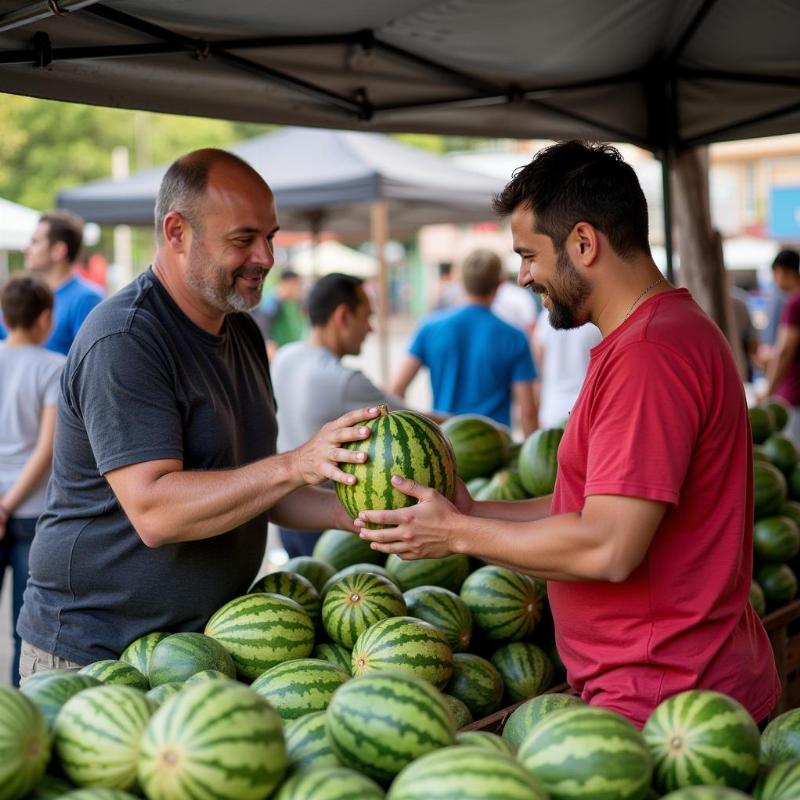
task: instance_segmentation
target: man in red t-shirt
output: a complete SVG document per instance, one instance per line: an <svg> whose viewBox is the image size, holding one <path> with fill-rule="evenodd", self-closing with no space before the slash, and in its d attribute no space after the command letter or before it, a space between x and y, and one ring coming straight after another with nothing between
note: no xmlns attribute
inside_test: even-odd
<svg viewBox="0 0 800 800"><path fill-rule="evenodd" d="M362 512L356 524L377 549L406 558L430 558L458 551L547 579L558 648L572 685L588 702L617 711L641 727L655 706L671 695L692 688L716 689L738 699L759 722L767 717L781 689L767 635L748 602L752 568L753 484L751 441L743 388L727 341L685 290L675 290L665 281L649 254L647 206L636 176L614 148L569 142L543 149L495 199L495 210L510 218L515 250L521 257L519 283L542 294L554 328L568 329L593 321L605 338L592 351L588 372L559 448L557 482L552 496L517 502L473 502L460 484L455 506L431 489L393 478L396 486L420 502L402 511ZM381 531L363 528L367 521L394 525Z"/></svg>
<svg viewBox="0 0 800 800"><path fill-rule="evenodd" d="M800 254L794 250L783 250L775 258L772 267L775 284L780 290L788 295L783 305L773 356L767 365L767 384L764 394L765 398L774 395L783 399L793 408L785 434L800 447Z"/></svg>

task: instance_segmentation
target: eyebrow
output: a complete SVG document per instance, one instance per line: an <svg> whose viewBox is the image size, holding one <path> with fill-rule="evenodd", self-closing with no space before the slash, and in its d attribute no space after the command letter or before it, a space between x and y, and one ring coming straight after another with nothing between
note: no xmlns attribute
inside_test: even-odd
<svg viewBox="0 0 800 800"><path fill-rule="evenodd" d="M229 232L229 235L235 235L244 233L251 234L260 234L261 232L259 228L248 226L240 226L233 229ZM275 236L280 229L280 226L277 226L267 233L267 236Z"/></svg>

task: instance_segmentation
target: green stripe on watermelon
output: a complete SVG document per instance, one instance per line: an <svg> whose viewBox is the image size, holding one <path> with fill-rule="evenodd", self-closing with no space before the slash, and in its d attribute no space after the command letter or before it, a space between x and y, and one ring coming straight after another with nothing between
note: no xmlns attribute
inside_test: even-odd
<svg viewBox="0 0 800 800"><path fill-rule="evenodd" d="M387 580L399 589L399 585L394 577L383 566L364 563L358 563L350 566L338 571L326 581L320 593L323 602L328 592L333 585L342 579L354 574L372 574L377 575Z"/></svg>
<svg viewBox="0 0 800 800"><path fill-rule="evenodd" d="M559 693L545 693L527 701L513 711L507 720L503 728L502 737L516 750L533 727L550 714L565 708L584 704L578 696Z"/></svg>
<svg viewBox="0 0 800 800"><path fill-rule="evenodd" d="M284 725L285 742L287 751L288 767L290 771L328 766L340 766L340 762L333 751L325 727L326 715L324 711L310 713L296 719L286 721Z"/></svg>
<svg viewBox="0 0 800 800"><path fill-rule="evenodd" d="M404 597L409 615L423 620L433 625L444 634L453 651L458 652L466 650L469 646L472 634L472 614L464 601L452 591L438 586L418 586L405 592Z"/></svg>
<svg viewBox="0 0 800 800"><path fill-rule="evenodd" d="M221 672L231 678L236 678L236 669L233 660L223 645L209 636L192 632L184 632L171 635L158 642L150 657L148 678L152 688L165 683L183 682L199 671L212 670Z"/></svg>
<svg viewBox="0 0 800 800"><path fill-rule="evenodd" d="M564 431L560 428L536 430L525 440L519 453L518 466L519 475L522 485L531 496L537 497L549 495L553 492L557 476L557 452Z"/></svg>
<svg viewBox="0 0 800 800"><path fill-rule="evenodd" d="M395 780L386 800L413 800L455 798L459 800L485 800L497 798L504 800L548 800L548 795L538 781L508 754L472 746L458 746L445 748L421 757L402 771Z"/></svg>
<svg viewBox="0 0 800 800"><path fill-rule="evenodd" d="M166 682L156 686L149 691L145 695L155 707L160 707L165 701L179 692L185 684L182 682Z"/></svg>
<svg viewBox="0 0 800 800"><path fill-rule="evenodd" d="M791 517L777 515L758 519L754 524L753 533L753 545L755 554L761 562L782 563L791 560L800 550L800 529Z"/></svg>
<svg viewBox="0 0 800 800"><path fill-rule="evenodd" d="M453 653L443 634L433 626L421 620L406 616L395 616L376 623L363 632L355 643L352 654L352 675L358 676L375 671L394 671L407 672L428 681L439 688L444 688L453 673Z"/></svg>
<svg viewBox="0 0 800 800"><path fill-rule="evenodd" d="M289 560L282 566L282 570L286 572L292 572L301 575L311 582L319 594L325 582L337 571L329 564L309 556L299 556Z"/></svg>
<svg viewBox="0 0 800 800"><path fill-rule="evenodd" d="M446 688L446 692L456 697L466 704L474 719L480 719L498 710L502 703L504 688L502 677L494 665L487 660L477 655L469 653L456 653L453 658L453 674Z"/></svg>
<svg viewBox="0 0 800 800"><path fill-rule="evenodd" d="M0 800L16 800L27 794L42 778L50 758L51 746L46 720L34 702L16 689L0 685Z"/></svg>
<svg viewBox="0 0 800 800"><path fill-rule="evenodd" d="M385 795L380 786L366 776L355 771L341 766L326 766L298 772L286 781L275 796L275 800L383 800Z"/></svg>
<svg viewBox="0 0 800 800"><path fill-rule="evenodd" d="M390 781L404 766L425 753L454 743L453 721L446 704L439 691L426 681L405 673L377 672L356 678L342 685L333 696L327 712L326 729L334 751L342 763L379 781Z"/></svg>
<svg viewBox="0 0 800 800"><path fill-rule="evenodd" d="M508 457L508 442L504 434L491 419L478 415L456 415L448 419L442 424L441 429L450 442L453 450L459 478L467 482L479 477L488 477L505 464Z"/></svg>
<svg viewBox="0 0 800 800"><path fill-rule="evenodd" d="M504 469L495 473L489 482L476 493L475 499L481 501L506 501L527 499L530 495L522 484L517 470Z"/></svg>
<svg viewBox="0 0 800 800"><path fill-rule="evenodd" d="M453 718L455 728L459 729L473 722L473 717L468 707L460 699L448 694L444 693L442 695L446 702Z"/></svg>
<svg viewBox="0 0 800 800"><path fill-rule="evenodd" d="M95 678L102 683L115 685L130 686L143 692L147 691L150 687L148 678L126 662L108 659L97 661L85 666L79 670L78 674L87 675Z"/></svg>
<svg viewBox="0 0 800 800"><path fill-rule="evenodd" d="M229 601L210 618L204 633L220 642L232 657L239 676L247 680L253 680L270 667L287 660L307 657L311 654L314 644L314 626L304 609L293 600L274 594L264 593L244 595Z"/></svg>
<svg viewBox="0 0 800 800"><path fill-rule="evenodd" d="M747 800L750 796L734 789L717 786L695 786L681 789L663 796L661 800Z"/></svg>
<svg viewBox="0 0 800 800"><path fill-rule="evenodd" d="M461 554L452 554L443 558L431 559L404 560L395 555L390 555L386 562L386 569L395 579L403 592L419 586L439 586L455 592L459 591L469 572L469 558Z"/></svg>
<svg viewBox="0 0 800 800"><path fill-rule="evenodd" d="M323 532L317 541L313 549L313 558L327 564L337 571L359 563L368 563L382 565L386 558L384 554L371 548L370 543L351 531L336 529L330 529Z"/></svg>
<svg viewBox="0 0 800 800"><path fill-rule="evenodd" d="M784 761L795 759L800 759L800 709L792 709L779 715L768 724L761 737L760 761L767 766L772 766Z"/></svg>
<svg viewBox="0 0 800 800"><path fill-rule="evenodd" d="M144 675L148 675L150 657L156 645L171 634L167 632L152 632L140 637L127 646L120 656L119 660L129 664Z"/></svg>
<svg viewBox="0 0 800 800"><path fill-rule="evenodd" d="M299 603L304 609L313 623L317 625L320 617L321 601L318 591L309 580L296 573L285 571L278 571L267 574L256 581L249 591L251 593L272 593L287 597Z"/></svg>
<svg viewBox="0 0 800 800"><path fill-rule="evenodd" d="M772 420L770 415L766 409L761 407L753 407L748 409L748 414L753 443L759 445L765 441L773 433Z"/></svg>
<svg viewBox="0 0 800 800"><path fill-rule="evenodd" d="M749 602L753 609L760 618L766 615L766 599L763 590L756 580L751 580L749 595Z"/></svg>
<svg viewBox="0 0 800 800"><path fill-rule="evenodd" d="M327 661L332 664L341 668L350 675L351 671L351 650L334 642L324 642L316 645L313 652L313 658Z"/></svg>
<svg viewBox="0 0 800 800"><path fill-rule="evenodd" d="M348 648L352 648L361 634L371 626L383 619L406 614L406 607L402 595L395 585L387 579L372 573L355 573L341 579L332 585L325 596L322 609L322 623L329 637L337 643Z"/></svg>
<svg viewBox="0 0 800 800"><path fill-rule="evenodd" d="M83 690L102 685L100 681L90 675L82 675L63 670L43 681L35 684L30 688L26 685L22 690L37 706L44 716L50 730L53 727L56 717L63 706L71 697Z"/></svg>
<svg viewBox="0 0 800 800"><path fill-rule="evenodd" d="M502 677L508 699L513 703L536 696L545 690L551 685L554 673L552 664L546 653L538 646L524 642L514 642L497 649L490 660Z"/></svg>
<svg viewBox="0 0 800 800"><path fill-rule="evenodd" d="M287 761L281 719L266 700L247 687L234 682L220 681L201 684L187 688L168 700L153 716L142 737L138 772L139 780L146 796L152 800L187 798L194 800L263 800L277 788L286 771Z"/></svg>
<svg viewBox="0 0 800 800"><path fill-rule="evenodd" d="M266 671L253 682L251 688L266 699L278 713L284 721L298 718L311 712L325 710L334 692L341 684L350 679L350 673L326 661L317 659L299 659L279 664Z"/></svg>
<svg viewBox="0 0 800 800"><path fill-rule="evenodd" d="M771 463L758 461L753 464L754 476L754 515L756 519L777 514L787 498L787 482L782 472Z"/></svg>
<svg viewBox="0 0 800 800"><path fill-rule="evenodd" d="M784 475L789 476L798 464L798 452L796 447L792 441L784 436L773 434L760 446L762 451L768 458Z"/></svg>
<svg viewBox="0 0 800 800"><path fill-rule="evenodd" d="M202 671L195 673L184 682L184 686L190 686L211 681L219 681L221 680L230 681L231 677L217 670L202 670Z"/></svg>
<svg viewBox="0 0 800 800"><path fill-rule="evenodd" d="M800 796L800 759L794 759L777 764L761 775L752 790L753 797L757 800L797 800Z"/></svg>
<svg viewBox="0 0 800 800"><path fill-rule="evenodd" d="M568 800L591 797L595 800L622 800L626 798L642 798L646 795L652 775L652 760L643 736L633 725L620 715L602 708L586 706L575 706L551 713L532 729L519 748L518 757L521 764L539 779L553 800Z"/></svg>
<svg viewBox="0 0 800 800"><path fill-rule="evenodd" d="M59 796L58 800L137 800L138 796L122 790L103 788L82 788L71 791L66 794Z"/></svg>
<svg viewBox="0 0 800 800"><path fill-rule="evenodd" d="M792 601L798 593L798 581L794 572L787 564L764 564L756 570L755 577L765 596L768 610L785 605Z"/></svg>
<svg viewBox="0 0 800 800"><path fill-rule="evenodd" d="M514 748L507 741L496 734L486 731L470 730L472 731L461 731L456 734L456 743L459 745L479 747L480 748L505 753L513 756L515 752Z"/></svg>
<svg viewBox="0 0 800 800"><path fill-rule="evenodd" d="M74 785L61 778L51 775L46 774L36 785L30 793L25 796L25 800L61 800L68 793L75 788Z"/></svg>

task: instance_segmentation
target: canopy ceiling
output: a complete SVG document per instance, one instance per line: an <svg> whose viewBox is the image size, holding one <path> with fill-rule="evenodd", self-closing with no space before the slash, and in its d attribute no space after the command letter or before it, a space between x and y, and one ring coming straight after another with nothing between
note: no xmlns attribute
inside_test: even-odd
<svg viewBox="0 0 800 800"><path fill-rule="evenodd" d="M418 131L468 135L552 138L579 136L632 142L658 151L724 140L800 131L800 3L795 0L367 0L276 0L266 3L243 0L175 2L160 0L0 0L0 91L88 103L252 121L380 131Z"/></svg>

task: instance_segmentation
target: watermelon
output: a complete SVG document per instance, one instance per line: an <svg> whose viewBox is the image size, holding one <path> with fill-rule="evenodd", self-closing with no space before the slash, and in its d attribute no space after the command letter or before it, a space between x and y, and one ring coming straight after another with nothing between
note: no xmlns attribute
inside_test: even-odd
<svg viewBox="0 0 800 800"><path fill-rule="evenodd" d="M564 432L562 428L538 429L526 439L520 451L518 464L519 476L523 487L530 495L536 497L552 494L555 485L557 474L557 452L559 444Z"/></svg>
<svg viewBox="0 0 800 800"><path fill-rule="evenodd" d="M507 720L502 731L502 737L516 750L522 742L531 729L547 716L564 708L579 705L583 705L583 701L575 695L556 693L545 693L527 701L514 710Z"/></svg>
<svg viewBox="0 0 800 800"><path fill-rule="evenodd" d="M390 555L387 559L385 567L403 592L418 586L440 586L455 592L459 591L469 572L469 559L466 555L458 554L452 554L443 558L408 560L404 560L396 555Z"/></svg>
<svg viewBox="0 0 800 800"><path fill-rule="evenodd" d="M787 500L781 507L778 515L787 517L793 520L800 531L800 503L792 500Z"/></svg>
<svg viewBox="0 0 800 800"><path fill-rule="evenodd" d="M746 800L750 796L737 790L720 786L695 786L681 789L663 796L662 800Z"/></svg>
<svg viewBox="0 0 800 800"><path fill-rule="evenodd" d="M313 652L313 658L327 661L332 664L340 667L349 674L351 670L351 650L334 642L324 642L316 645Z"/></svg>
<svg viewBox="0 0 800 800"><path fill-rule="evenodd" d="M670 697L655 708L644 727L643 734L653 757L655 787L664 793L693 785L718 785L746 790L755 778L759 765L760 734L758 728L745 708L735 700L718 692L706 690L690 690Z"/></svg>
<svg viewBox="0 0 800 800"><path fill-rule="evenodd" d="M750 604L759 617L764 617L766 613L766 599L763 590L758 582L754 580L751 580L749 599Z"/></svg>
<svg viewBox="0 0 800 800"><path fill-rule="evenodd" d="M515 702L533 697L542 692L551 685L553 677L553 668L548 656L540 647L526 642L514 642L497 649L490 660L501 675L506 691L506 695L511 702Z"/></svg>
<svg viewBox="0 0 800 800"><path fill-rule="evenodd" d="M753 532L753 543L755 554L761 562L781 563L790 560L800 551L800 530L797 525L791 518L784 516L761 517L755 522Z"/></svg>
<svg viewBox="0 0 800 800"><path fill-rule="evenodd" d="M774 766L760 776L751 792L756 800L797 800L800 796L800 759L786 760Z"/></svg>
<svg viewBox="0 0 800 800"><path fill-rule="evenodd" d="M183 682L197 672L208 670L219 671L231 678L236 678L236 669L233 660L223 645L215 639L203 634L191 632L184 632L171 635L159 641L153 650L150 659L148 676L151 688L166 683Z"/></svg>
<svg viewBox="0 0 800 800"><path fill-rule="evenodd" d="M458 475L465 483L479 477L488 477L505 464L508 457L508 439L491 419L478 415L457 415L447 419L440 428L451 444L455 459Z"/></svg>
<svg viewBox="0 0 800 800"><path fill-rule="evenodd" d="M58 800L137 800L138 796L122 790L105 788L84 788L80 789L76 789L58 797Z"/></svg>
<svg viewBox="0 0 800 800"><path fill-rule="evenodd" d="M86 689L102 685L99 680L88 675L82 675L66 670L58 672L44 681L34 684L32 688L26 685L22 690L37 706L44 716L49 728L52 729L56 718L63 705L74 695Z"/></svg>
<svg viewBox="0 0 800 800"><path fill-rule="evenodd" d="M457 653L466 650L469 646L472 633L472 614L464 601L457 595L447 589L436 586L418 586L407 591L403 595L409 615L430 623L444 634L452 650Z"/></svg>
<svg viewBox="0 0 800 800"><path fill-rule="evenodd" d="M498 710L502 703L504 684L499 672L489 661L477 655L469 653L456 653L453 657L453 674L445 689L447 693L461 700L469 709L474 719L480 719Z"/></svg>
<svg viewBox="0 0 800 800"><path fill-rule="evenodd" d="M777 514L787 498L787 482L782 472L771 463L759 461L754 463L754 514L756 519Z"/></svg>
<svg viewBox="0 0 800 800"><path fill-rule="evenodd" d="M336 571L331 565L308 556L298 556L287 561L281 569L285 572L291 572L299 574L309 580L318 592L321 592L322 587L325 583Z"/></svg>
<svg viewBox="0 0 800 800"><path fill-rule="evenodd" d="M332 586L340 580L351 575L358 574L374 574L386 579L395 585L398 589L400 588L395 578L383 566L364 563L359 563L338 571L326 581L320 593L323 603L325 597Z"/></svg>
<svg viewBox="0 0 800 800"><path fill-rule="evenodd" d="M474 731L461 731L456 734L456 743L459 745L467 745L505 753L509 755L514 755L515 750L507 741L496 734L485 731Z"/></svg>
<svg viewBox="0 0 800 800"><path fill-rule="evenodd" d="M485 477L477 477L467 482L466 485L467 490L472 497L476 498L478 494L489 482L489 478Z"/></svg>
<svg viewBox="0 0 800 800"><path fill-rule="evenodd" d="M348 681L335 692L327 711L326 728L333 750L342 763L379 781L389 781L407 764L428 752L454 744L454 727L450 712L440 692L426 681L406 673L376 672Z"/></svg>
<svg viewBox="0 0 800 800"><path fill-rule="evenodd" d="M516 762L512 755L479 747L459 745L442 749L423 756L405 768L394 781L387 796L387 800L436 800L448 798L463 800L548 800L548 795L537 779Z"/></svg>
<svg viewBox="0 0 800 800"><path fill-rule="evenodd" d="M748 413L752 437L754 444L759 445L768 439L773 432L772 419L769 413L765 408L759 407L748 408Z"/></svg>
<svg viewBox="0 0 800 800"><path fill-rule="evenodd" d="M768 607L773 608L787 604L794 599L798 591L798 583L794 571L788 566L784 564L765 564L759 568L755 576L758 583L761 587L767 601Z"/></svg>
<svg viewBox="0 0 800 800"><path fill-rule="evenodd" d="M760 761L767 766L773 766L781 762L800 758L800 709L792 709L781 714L775 718L768 724L761 737L761 748Z"/></svg>
<svg viewBox="0 0 800 800"><path fill-rule="evenodd" d="M27 692L35 687L36 684L43 682L54 676L61 675L66 671L62 669L53 669L47 670L38 671L20 679L21 691ZM71 672L75 672L77 670L70 670Z"/></svg>
<svg viewBox="0 0 800 800"><path fill-rule="evenodd" d="M246 680L254 680L265 670L283 661L307 657L311 654L314 644L314 626L304 609L296 602L283 596L267 593L245 595L233 599L220 608L207 623L205 633L220 642L232 657L239 676Z"/></svg>
<svg viewBox="0 0 800 800"><path fill-rule="evenodd" d="M486 566L477 570L467 577L461 589L461 597L472 612L474 623L484 637L495 643L517 641L527 638L532 634L542 616L545 597L542 585L530 577L500 566Z"/></svg>
<svg viewBox="0 0 800 800"><path fill-rule="evenodd" d="M787 484L788 484L787 488L788 496L793 500L800 501L800 465L797 465L788 477Z"/></svg>
<svg viewBox="0 0 800 800"><path fill-rule="evenodd" d="M567 800L590 797L594 800L640 800L646 796L652 774L652 759L642 734L622 716L605 709L582 705L565 708L548 715L537 724L524 739L518 751L518 758L521 764L539 779L553 800Z"/></svg>
<svg viewBox="0 0 800 800"><path fill-rule="evenodd" d="M505 501L526 499L529 495L520 480L519 473L515 470L506 469L496 472L487 485L482 488L475 496L476 501Z"/></svg>
<svg viewBox="0 0 800 800"><path fill-rule="evenodd" d="M25 800L61 800L68 793L76 787L61 778L51 775L45 774L30 793L25 796Z"/></svg>
<svg viewBox="0 0 800 800"><path fill-rule="evenodd" d="M754 445L752 451L753 461L764 461L769 462L769 459L765 452L762 450L761 446Z"/></svg>
<svg viewBox="0 0 800 800"><path fill-rule="evenodd" d="M769 415L772 432L776 434L784 430L789 421L790 409L786 402L779 398L775 397L770 397L762 405Z"/></svg>
<svg viewBox="0 0 800 800"><path fill-rule="evenodd" d="M431 683L439 688L444 688L453 673L453 653L444 635L435 627L421 620L406 616L398 616L385 619L372 625L359 636L352 651L352 675L357 676L376 671L408 672Z"/></svg>
<svg viewBox="0 0 800 800"><path fill-rule="evenodd" d="M104 685L85 690L75 695L66 702L58 716L54 728L54 747L63 770L67 777L78 785L126 790L136 788L139 741L155 708L142 692L127 685Z"/></svg>
<svg viewBox="0 0 800 800"><path fill-rule="evenodd" d="M202 670L202 671L195 673L184 682L185 687L209 681L228 680L232 680L229 676L217 670Z"/></svg>
<svg viewBox="0 0 800 800"><path fill-rule="evenodd" d="M148 678L126 662L109 659L97 661L85 666L79 670L78 674L92 676L102 683L107 684L130 686L144 692L150 688Z"/></svg>
<svg viewBox="0 0 800 800"><path fill-rule="evenodd" d="M385 795L381 787L365 775L342 766L330 765L302 771L291 776L281 787L278 793L274 796L275 800L383 800Z"/></svg>
<svg viewBox="0 0 800 800"><path fill-rule="evenodd" d="M326 715L325 711L316 711L285 722L284 731L289 771L327 766L340 766L339 761L332 749L325 729Z"/></svg>
<svg viewBox="0 0 800 800"><path fill-rule="evenodd" d="M150 720L141 739L138 775L141 786L149 800L171 800L186 798L194 800L262 800L270 795L280 783L286 770L287 762L281 719L266 700L247 687L232 681L212 681L189 687L165 702Z"/></svg>
<svg viewBox="0 0 800 800"><path fill-rule="evenodd" d="M318 624L321 608L321 600L318 592L311 582L300 574L286 571L276 571L268 574L257 580L251 588L249 593L257 593L261 592L272 593L287 597L299 603L304 609L314 624Z"/></svg>
<svg viewBox="0 0 800 800"><path fill-rule="evenodd" d="M443 696L447 704L453 718L455 728L459 729L473 722L473 717L467 706L459 699L451 695L444 693Z"/></svg>
<svg viewBox="0 0 800 800"><path fill-rule="evenodd" d="M355 573L338 581L330 588L325 596L322 609L322 623L329 637L337 643L351 649L361 634L372 625L381 620L406 613L406 607L401 593L393 583L378 575L366 573Z"/></svg>
<svg viewBox="0 0 800 800"><path fill-rule="evenodd" d="M168 682L159 684L147 692L145 696L150 700L154 707L160 707L165 701L179 692L183 687L185 683L176 681L177 682Z"/></svg>
<svg viewBox="0 0 800 800"><path fill-rule="evenodd" d="M339 466L345 473L354 474L357 480L355 484L335 483L334 488L345 511L355 520L361 510L380 510L404 508L417 503L416 499L397 490L391 483L391 475L399 475L436 490L450 500L455 497L456 480L455 457L449 443L437 425L422 414L407 410L389 412L385 404L380 404L380 417L363 423L372 430L367 441L358 441L342 445L346 449L365 451L367 455L366 462L357 464L343 463ZM379 528L384 526L371 524L368 527Z"/></svg>
<svg viewBox="0 0 800 800"><path fill-rule="evenodd" d="M326 708L335 690L351 677L349 672L324 660L308 658L289 661L275 666L261 674L250 687L267 700L284 721L294 719L315 711L321 711Z"/></svg>
<svg viewBox="0 0 800 800"><path fill-rule="evenodd" d="M16 689L0 685L0 800L17 800L27 794L42 778L50 758L51 742L45 717L33 701Z"/></svg>
<svg viewBox="0 0 800 800"><path fill-rule="evenodd" d="M148 675L150 657L157 643L171 634L165 632L153 632L144 635L127 646L120 656L119 660L131 665L144 675Z"/></svg>
<svg viewBox="0 0 800 800"><path fill-rule="evenodd" d="M790 439L773 433L761 446L762 451L768 458L770 462L780 469L783 474L787 476L791 474L798 463L798 450Z"/></svg>
<svg viewBox="0 0 800 800"><path fill-rule="evenodd" d="M337 529L330 529L323 532L317 541L313 549L313 558L327 564L337 571L356 564L365 563L383 565L386 557L383 553L372 549L370 543L353 532Z"/></svg>

